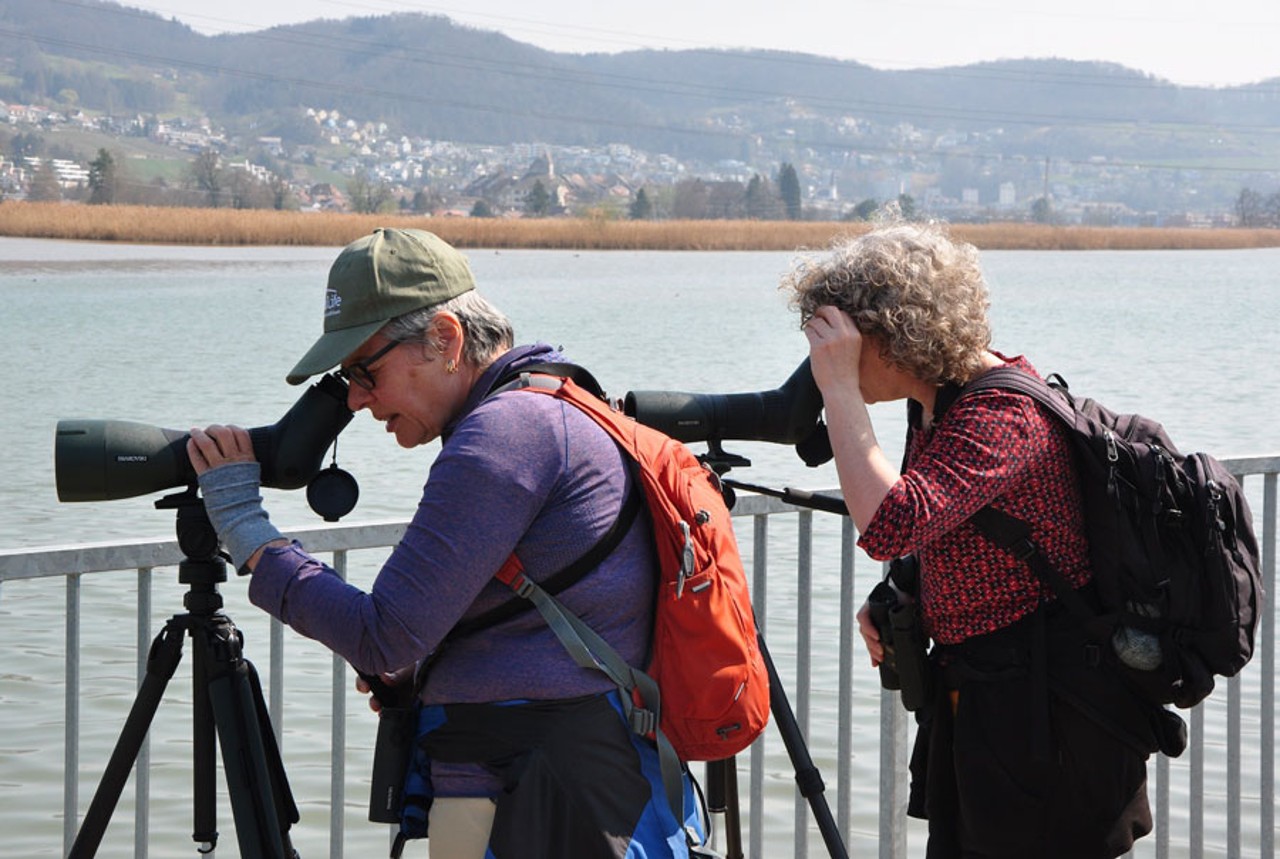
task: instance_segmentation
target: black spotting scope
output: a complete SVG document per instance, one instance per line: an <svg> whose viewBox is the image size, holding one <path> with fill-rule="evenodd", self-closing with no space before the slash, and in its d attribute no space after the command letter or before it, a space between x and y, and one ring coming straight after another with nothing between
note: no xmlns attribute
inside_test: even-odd
<svg viewBox="0 0 1280 859"><path fill-rule="evenodd" d="M669 391L630 391L624 397L624 412L641 423L659 430L681 442L747 440L796 445L801 457L811 466L821 464L831 458L824 425L821 420L822 399L806 357L781 387L769 391L729 394L712 394Z"/></svg>
<svg viewBox="0 0 1280 859"><path fill-rule="evenodd" d="M129 421L81 419L66 419L57 423L55 449L55 474L58 498L63 502L100 501L133 497L195 483L196 476L185 447L190 433ZM346 404L347 385L332 375L325 375L305 392L275 425L248 429L255 454L261 466L262 486L295 490L307 485L319 473L325 453L353 416Z"/></svg>

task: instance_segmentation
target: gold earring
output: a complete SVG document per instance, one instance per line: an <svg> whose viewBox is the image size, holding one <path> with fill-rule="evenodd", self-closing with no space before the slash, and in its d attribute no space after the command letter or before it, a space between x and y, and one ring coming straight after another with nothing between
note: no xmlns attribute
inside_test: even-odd
<svg viewBox="0 0 1280 859"><path fill-rule="evenodd" d="M447 374L455 374L458 370L457 362L451 358L446 361L445 370Z"/></svg>

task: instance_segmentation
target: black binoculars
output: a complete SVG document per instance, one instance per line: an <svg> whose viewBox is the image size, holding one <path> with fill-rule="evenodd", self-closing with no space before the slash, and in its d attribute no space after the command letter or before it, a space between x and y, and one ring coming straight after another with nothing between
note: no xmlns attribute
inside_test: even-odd
<svg viewBox="0 0 1280 859"><path fill-rule="evenodd" d="M917 604L913 599L903 600L903 593L912 596L918 576L914 555L891 561L889 576L875 586L868 598L869 613L884 649L884 656L879 666L881 684L884 689L900 691L905 709L914 712L925 706L932 693L932 674L928 654L928 640L923 630Z"/></svg>

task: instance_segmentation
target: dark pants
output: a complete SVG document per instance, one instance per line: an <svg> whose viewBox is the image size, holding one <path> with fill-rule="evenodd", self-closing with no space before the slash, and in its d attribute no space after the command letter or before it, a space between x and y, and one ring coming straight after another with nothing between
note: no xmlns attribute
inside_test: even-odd
<svg viewBox="0 0 1280 859"><path fill-rule="evenodd" d="M430 707L432 729L419 738L419 745L436 761L479 762L506 782L499 796L489 846L490 855L499 859L617 859L639 855L661 859L682 859L689 854L684 822L699 831L702 823L685 778L685 821L678 821L665 793L656 751L651 742L630 732L617 704L617 692L573 700L508 704L461 704Z"/></svg>
<svg viewBox="0 0 1280 859"><path fill-rule="evenodd" d="M1151 831L1152 822L1146 794L1146 759L1155 746L1149 729L1149 709L1133 698L1110 669L1084 659L1085 641L1064 623L1036 618L963 645L939 650L941 688L933 704L919 714L920 728L911 761L912 785L909 814L929 820L928 859L1026 859L1110 859L1129 851L1135 839ZM1081 703L1094 714L1108 713L1106 727L1069 701ZM1041 623L1045 649L1035 656L1036 623Z"/></svg>

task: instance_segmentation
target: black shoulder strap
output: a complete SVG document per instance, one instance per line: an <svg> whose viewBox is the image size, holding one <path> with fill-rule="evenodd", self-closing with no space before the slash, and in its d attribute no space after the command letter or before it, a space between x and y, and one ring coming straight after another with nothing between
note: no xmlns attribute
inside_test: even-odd
<svg viewBox="0 0 1280 859"><path fill-rule="evenodd" d="M951 406L966 390L956 382L948 382L939 387L936 393L932 418L934 424L942 420L947 411ZM908 404L915 410L908 415L913 420L913 426L919 426L923 420L923 407L912 399Z"/></svg>
<svg viewBox="0 0 1280 859"><path fill-rule="evenodd" d="M579 581L600 564L616 549L635 521L643 505L642 492L639 478L632 467L632 482L617 518L609 529L594 546L572 563L548 577L540 586L549 594L557 595ZM577 365L565 362L543 362L524 365L499 377L491 386L487 396L518 384L521 377L530 373L571 378L580 386L604 399L603 389L589 372ZM535 606L527 600L515 597L477 616L458 623L448 634L448 638L460 638L493 626L530 610Z"/></svg>
<svg viewBox="0 0 1280 859"><path fill-rule="evenodd" d="M1017 560L1026 562L1040 581L1049 586L1061 602L1080 620L1087 624L1097 616L1081 595L1075 590L1061 573L1047 558L1031 537L1029 524L1023 520L988 505L971 516L969 521L993 543L1011 553Z"/></svg>
<svg viewBox="0 0 1280 859"><path fill-rule="evenodd" d="M997 367L985 372L964 386L961 396L983 390L1000 389L1027 395L1042 405L1070 427L1075 425L1075 413L1066 390L1066 384L1056 375L1050 377L1052 384L1024 371L1011 367Z"/></svg>
<svg viewBox="0 0 1280 859"><path fill-rule="evenodd" d="M640 486L634 480L617 518L609 529L594 546L572 563L551 575L540 586L550 595L557 595L579 581L600 564L616 549L634 522L642 506ZM456 624L447 636L451 638L460 638L493 626L510 619L533 608L533 604L527 600L514 597L480 615Z"/></svg>
<svg viewBox="0 0 1280 859"><path fill-rule="evenodd" d="M1037 577L1051 588L1060 601L1078 618L1087 623L1097 617L1095 613L1032 539L1030 526L1027 522L988 505L975 513L969 520L983 534L994 543L1028 564ZM995 389L1008 390L1028 396L1047 409L1070 428L1075 427L1075 412L1066 393L1066 383L1056 376L1051 376L1052 384L1014 367L996 367L982 374L964 387L962 396L978 391Z"/></svg>

